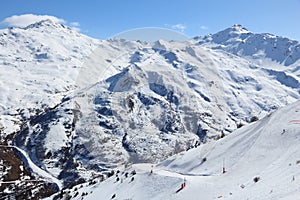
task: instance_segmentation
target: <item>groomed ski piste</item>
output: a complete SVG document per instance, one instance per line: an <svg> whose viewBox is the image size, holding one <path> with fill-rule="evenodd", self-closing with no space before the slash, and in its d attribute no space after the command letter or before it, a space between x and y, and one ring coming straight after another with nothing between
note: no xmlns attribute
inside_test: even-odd
<svg viewBox="0 0 300 200"><path fill-rule="evenodd" d="M150 164L135 164L115 174L103 182L99 182L93 185L85 184L72 189L70 195L75 199L99 199L140 200L144 199L159 200L163 199L182 200L208 200L212 199L261 200L276 200L274 199L294 200L299 199L300 191L300 147L299 143L300 135L300 125L299 121L300 105L300 101L299 101L280 109L260 120L237 130L230 135L224 138L175 155L164 161L156 165ZM223 174L223 166L225 170Z"/></svg>

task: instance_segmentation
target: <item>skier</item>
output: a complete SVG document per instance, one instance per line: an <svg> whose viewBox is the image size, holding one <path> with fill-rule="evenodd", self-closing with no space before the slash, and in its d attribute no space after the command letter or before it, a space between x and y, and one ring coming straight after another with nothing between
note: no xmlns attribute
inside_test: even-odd
<svg viewBox="0 0 300 200"><path fill-rule="evenodd" d="M186 185L186 178L184 178L184 181L182 185L183 185L183 189Z"/></svg>
<svg viewBox="0 0 300 200"><path fill-rule="evenodd" d="M153 165L151 165L150 175L151 174L153 173Z"/></svg>
<svg viewBox="0 0 300 200"><path fill-rule="evenodd" d="M227 172L224 166L222 169L222 173L225 174Z"/></svg>
<svg viewBox="0 0 300 200"><path fill-rule="evenodd" d="M225 158L223 158L223 162L222 173L225 174L227 172L225 168Z"/></svg>

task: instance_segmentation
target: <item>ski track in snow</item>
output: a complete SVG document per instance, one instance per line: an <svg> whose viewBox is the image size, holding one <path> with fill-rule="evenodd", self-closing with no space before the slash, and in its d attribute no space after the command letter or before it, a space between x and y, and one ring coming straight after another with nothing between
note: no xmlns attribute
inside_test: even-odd
<svg viewBox="0 0 300 200"><path fill-rule="evenodd" d="M62 182L56 178L52 176L52 175L40 168L33 162L32 161L27 153L23 150L18 147L14 146L12 146L0 145L0 147L4 147L13 148L20 152L24 157L25 158L27 163L28 163L29 167L33 172L41 177L45 178L51 182L56 184L61 191L62 187Z"/></svg>

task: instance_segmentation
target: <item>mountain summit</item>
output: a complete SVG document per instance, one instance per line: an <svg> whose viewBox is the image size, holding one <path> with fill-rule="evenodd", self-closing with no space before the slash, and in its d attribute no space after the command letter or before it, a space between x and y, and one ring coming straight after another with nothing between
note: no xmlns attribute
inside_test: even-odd
<svg viewBox="0 0 300 200"><path fill-rule="evenodd" d="M196 37L195 40L197 44L215 49L221 49L239 56L242 56L250 59L255 62L260 63L267 59L275 63L279 63L285 66L295 67L299 65L300 51L300 45L299 41L291 40L287 38L281 37L266 33L262 34L258 34L250 32L245 28L240 25L233 25L232 27L219 32L215 34L209 35L202 37Z"/></svg>
<svg viewBox="0 0 300 200"><path fill-rule="evenodd" d="M246 28L239 24L235 24L230 28L232 29L236 31L236 32L245 33L249 33L249 32Z"/></svg>
<svg viewBox="0 0 300 200"><path fill-rule="evenodd" d="M61 23L56 22L50 19L44 19L46 20L42 20L38 22L31 24L25 27L24 29L40 29L40 31L42 27L48 28L52 27L53 28L64 28L68 27L66 26Z"/></svg>

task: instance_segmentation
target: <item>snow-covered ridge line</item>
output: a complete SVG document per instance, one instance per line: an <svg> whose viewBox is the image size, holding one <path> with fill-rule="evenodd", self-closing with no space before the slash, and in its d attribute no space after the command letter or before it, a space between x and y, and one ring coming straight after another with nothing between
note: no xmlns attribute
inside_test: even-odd
<svg viewBox="0 0 300 200"><path fill-rule="evenodd" d="M259 63L263 59L269 59L272 61L277 62L285 66L295 65L299 65L300 51L300 42L295 40L291 40L287 38L283 37L277 36L267 33L260 34L251 32L239 25L236 25L232 27L224 30L217 33L201 37L194 37L195 42L200 45L207 46L214 49L221 49L228 52L251 59L255 60Z"/></svg>

